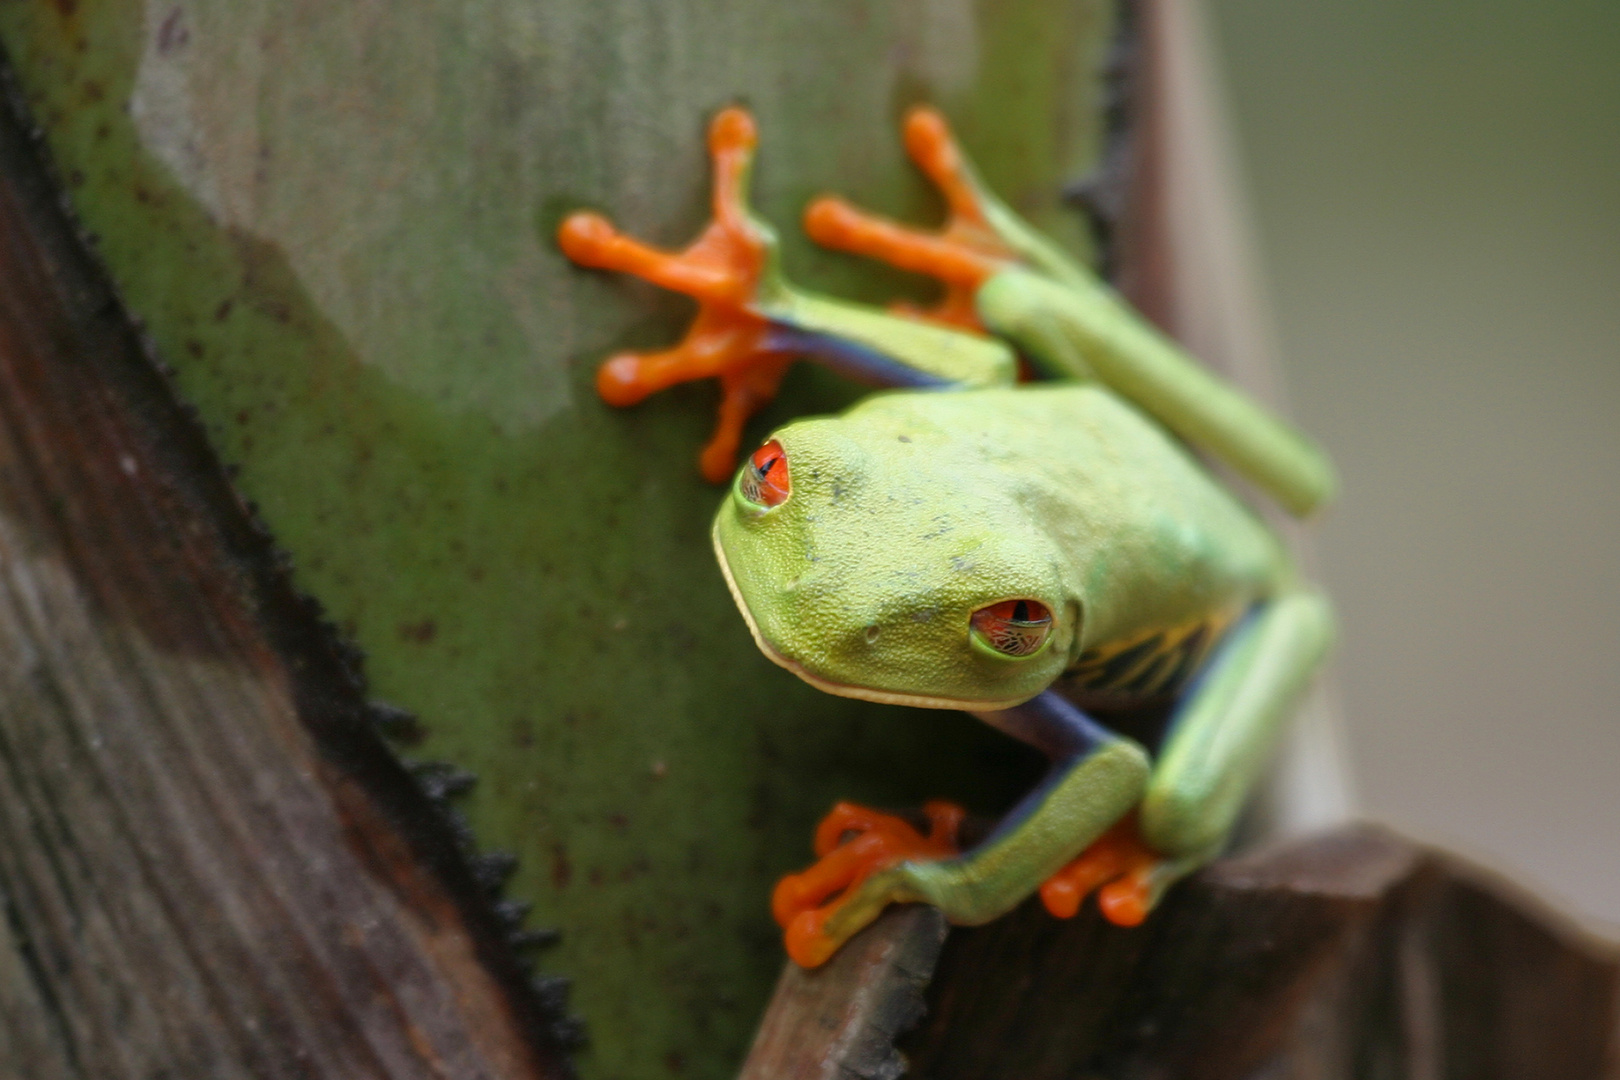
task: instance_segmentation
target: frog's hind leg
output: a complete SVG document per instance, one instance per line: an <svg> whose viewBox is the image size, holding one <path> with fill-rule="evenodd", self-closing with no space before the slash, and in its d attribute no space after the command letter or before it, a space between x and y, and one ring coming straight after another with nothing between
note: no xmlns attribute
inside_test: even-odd
<svg viewBox="0 0 1620 1080"><path fill-rule="evenodd" d="M1327 603L1315 593L1298 592L1267 602L1227 636L1178 708L1138 812L1043 886L1042 897L1053 915L1071 916L1087 892L1098 888L1099 906L1108 919L1125 926L1138 924L1171 883L1212 859L1222 848L1283 725L1324 656L1332 637L1332 618Z"/></svg>
<svg viewBox="0 0 1620 1080"><path fill-rule="evenodd" d="M570 258L583 265L629 273L696 299L701 309L681 343L672 349L649 353L627 352L609 358L598 371L597 388L603 399L616 407L635 404L656 392L682 382L714 376L721 381L722 395L717 429L699 459L704 476L716 483L730 475L745 420L773 397L791 358L769 340L770 321L754 306L763 279L771 274L775 236L750 214L746 205L747 182L758 137L752 120L743 109L730 108L718 113L710 127L709 144L714 164L713 220L695 241L680 253L660 251L618 232L603 216L585 211L568 216L558 232L559 245Z"/></svg>
<svg viewBox="0 0 1620 1080"><path fill-rule="evenodd" d="M1224 844L1285 719L1323 657L1332 635L1331 615L1324 600L1312 593L1293 593L1264 604L1226 637L1176 709L1161 756L1149 779L1140 809L1122 820L1041 886L1041 897L1050 914L1062 918L1074 916L1087 895L1095 892L1102 915L1120 926L1140 924L1170 884L1213 858Z"/></svg>
<svg viewBox="0 0 1620 1080"><path fill-rule="evenodd" d="M910 271L936 277L944 287L944 297L933 309L920 310L897 304L899 311L926 319L982 331L973 302L978 288L1006 264L1017 259L1018 253L997 235L984 211L989 197L956 145L942 117L932 109L916 108L907 115L904 137L909 154L940 191L947 204L947 223L934 233L913 229L861 210L835 196L824 196L812 202L805 212L804 226L811 238L825 246L873 258Z"/></svg>
<svg viewBox="0 0 1620 1080"><path fill-rule="evenodd" d="M721 383L722 397L716 430L699 458L704 477L719 484L730 476L746 419L774 397L791 360L802 355L864 381L890 386L997 385L1013 382L1018 365L1010 348L984 337L892 318L872 309L796 290L781 275L774 233L747 209L747 182L756 144L754 123L745 111L730 107L717 115L710 128L709 143L714 162L713 219L700 236L680 253L661 251L621 234L601 215L581 211L566 219L558 232L563 252L583 265L629 273L698 300L699 312L680 343L668 351L623 353L607 360L598 370L598 393L609 404L626 407L677 383L714 376Z"/></svg>
<svg viewBox="0 0 1620 1080"><path fill-rule="evenodd" d="M943 116L933 109L918 106L907 114L903 136L909 155L940 192L947 205L947 221L937 233L915 230L860 210L838 197L821 197L806 208L805 229L814 240L826 246L862 255L941 280L945 291L937 307L923 310L897 304L902 313L981 331L985 329L976 311L976 292L993 275L1012 264L1025 264L1061 280L1088 276L1077 265L989 191L955 141Z"/></svg>
<svg viewBox="0 0 1620 1080"><path fill-rule="evenodd" d="M1156 894L1155 883L1164 860L1141 840L1137 815L1133 813L1122 819L1089 846L1086 850L1041 885L1040 896L1049 913L1059 918L1073 918L1087 896L1096 893L1099 908L1108 920L1118 925L1133 926L1143 921Z"/></svg>
<svg viewBox="0 0 1620 1080"><path fill-rule="evenodd" d="M1228 635L1177 711L1144 800L1141 815L1143 836L1153 848L1171 857L1209 857L1224 843L1287 718L1324 658L1333 636L1333 618L1327 601L1316 592L1300 591L1285 594L1262 605Z"/></svg>
<svg viewBox="0 0 1620 1080"><path fill-rule="evenodd" d="M942 118L931 110L917 109L906 119L906 144L914 159L944 193L950 215L939 233L920 232L868 214L832 197L815 201L806 212L808 234L824 245L861 254L940 279L946 287L943 303L920 316L993 333L1017 344L1038 373L1061 378L1097 379L1156 418L1183 439L1223 460L1300 516L1330 499L1335 479L1325 456L1297 433L1185 355L1089 271L1079 265L987 189L954 142Z"/></svg>

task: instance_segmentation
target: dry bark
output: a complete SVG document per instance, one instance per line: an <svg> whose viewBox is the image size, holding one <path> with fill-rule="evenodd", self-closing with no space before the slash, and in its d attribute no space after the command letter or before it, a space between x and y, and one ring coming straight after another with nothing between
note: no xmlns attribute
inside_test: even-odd
<svg viewBox="0 0 1620 1080"><path fill-rule="evenodd" d="M1279 1078L1592 1078L1615 1075L1619 1045L1620 953L1582 935L1472 868L1374 829L1352 828L1261 854L1219 863L1177 888L1143 928L1114 928L1090 906L1072 921L1054 920L1034 901L986 927L952 930L925 992L914 978L897 994L893 969L870 961L873 956L930 956L938 940L937 925L906 912L892 912L854 943L858 955L817 972L786 971L743 1077L898 1077L901 1073L886 1036L926 999L927 1021L898 1043L917 1080L1057 1080L1074 1077Z"/></svg>
<svg viewBox="0 0 1620 1080"><path fill-rule="evenodd" d="M0 107L0 905L0 1061L5 1075L37 1079L126 1077L560 1077L568 1071L549 1016L511 957L500 922L450 826L376 737L355 670L311 603L292 591L272 547L236 500L194 423L180 411L111 290L85 255L17 114Z"/></svg>

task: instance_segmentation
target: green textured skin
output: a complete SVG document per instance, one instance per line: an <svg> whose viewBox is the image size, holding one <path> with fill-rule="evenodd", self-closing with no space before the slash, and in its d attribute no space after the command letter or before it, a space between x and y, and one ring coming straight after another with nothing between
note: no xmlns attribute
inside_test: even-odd
<svg viewBox="0 0 1620 1080"><path fill-rule="evenodd" d="M0 33L80 215L127 300L294 565L297 579L365 649L374 693L421 715L430 735L412 755L453 760L481 777L465 806L482 844L517 851L521 866L507 894L536 902L532 923L563 928L543 967L575 977L574 1003L594 1039L579 1061L586 1077L725 1076L735 1067L783 956L766 904L773 878L808 861L812 825L836 797L902 807L939 795L996 813L1028 785L1039 761L970 717L831 699L769 664L750 643L708 549L716 491L696 478L693 459L712 422L713 389L684 386L628 412L602 407L590 388L596 362L615 347L660 347L677 339L690 306L651 287L572 268L550 242L559 215L584 204L604 207L631 234L683 244L705 221L709 179L701 134L716 107L740 99L756 110L763 138L754 189L764 216L783 224L786 269L808 287L877 301L927 285L808 245L793 224L809 196L832 188L908 221L936 220L939 206L902 157L896 126L905 106L925 99L943 107L999 192L1072 250L1082 250L1083 221L1059 206L1059 190L1094 161L1108 8L1099 0L782 4L607 0L405 0L381 6L259 0L15 2L0 4ZM849 402L857 389L802 370L754 430Z"/></svg>
<svg viewBox="0 0 1620 1080"><path fill-rule="evenodd" d="M1159 427L1105 388L1081 383L1031 387L878 394L838 417L801 421L774 433L787 455L793 495L764 513L735 489L715 519L716 546L762 648L836 694L975 711L1009 708L1041 692L1088 648L1242 609L1268 596L1291 575L1272 534ZM974 644L966 629L973 612L998 601L1037 599L1054 614L1048 643L1034 655L1011 659Z"/></svg>

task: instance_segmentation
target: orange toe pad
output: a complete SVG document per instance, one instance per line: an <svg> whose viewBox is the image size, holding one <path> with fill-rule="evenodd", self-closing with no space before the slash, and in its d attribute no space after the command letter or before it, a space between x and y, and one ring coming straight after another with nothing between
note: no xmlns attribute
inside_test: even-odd
<svg viewBox="0 0 1620 1080"><path fill-rule="evenodd" d="M1096 891L1100 911L1109 921L1121 926L1139 926L1152 906L1152 876L1163 858L1142 842L1134 814L1114 826L1040 887L1041 899L1049 912L1059 918L1071 918L1077 913L1086 896Z"/></svg>
<svg viewBox="0 0 1620 1080"><path fill-rule="evenodd" d="M908 860L946 858L958 853L956 833L966 812L952 804L936 800L923 807L930 824L926 836L905 819L848 803L838 803L817 828L814 847L819 860L803 872L782 877L772 894L772 914L785 932L785 943L790 957L806 968L820 965L839 945L822 931L828 918L837 911L843 898L873 874Z"/></svg>
<svg viewBox="0 0 1620 1080"><path fill-rule="evenodd" d="M973 296L984 281L1019 256L993 231L984 212L980 187L940 113L922 106L910 111L905 122L905 144L910 157L942 193L947 206L947 221L937 233L908 228L860 210L836 197L820 197L806 209L805 230L819 244L881 260L900 268L936 277L946 289L939 305L927 310L900 304L897 309L907 315L981 332Z"/></svg>

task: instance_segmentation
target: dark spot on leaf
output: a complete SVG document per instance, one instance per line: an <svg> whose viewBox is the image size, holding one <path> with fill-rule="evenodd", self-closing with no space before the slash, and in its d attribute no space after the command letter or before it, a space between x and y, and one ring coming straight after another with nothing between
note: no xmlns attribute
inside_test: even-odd
<svg viewBox="0 0 1620 1080"><path fill-rule="evenodd" d="M559 842L553 845L550 869L550 878L553 886L560 889L568 886L571 882L573 870L565 845Z"/></svg>
<svg viewBox="0 0 1620 1080"><path fill-rule="evenodd" d="M527 717L520 717L511 724L511 741L513 746L520 748L528 748L534 745L534 732L533 721Z"/></svg>
<svg viewBox="0 0 1620 1080"><path fill-rule="evenodd" d="M156 37L157 48L160 55L166 55L184 46L189 40L189 30L183 25L182 18L183 14L181 9L176 7L165 18L159 27Z"/></svg>
<svg viewBox="0 0 1620 1080"><path fill-rule="evenodd" d="M677 655L685 655L690 653L698 646L698 638L689 626L680 622L672 622L668 627L666 632L668 641L673 652Z"/></svg>
<svg viewBox="0 0 1620 1080"><path fill-rule="evenodd" d="M400 635L407 640L425 644L431 642L436 635L437 628L434 620L430 618L416 623L401 624L399 628Z"/></svg>

